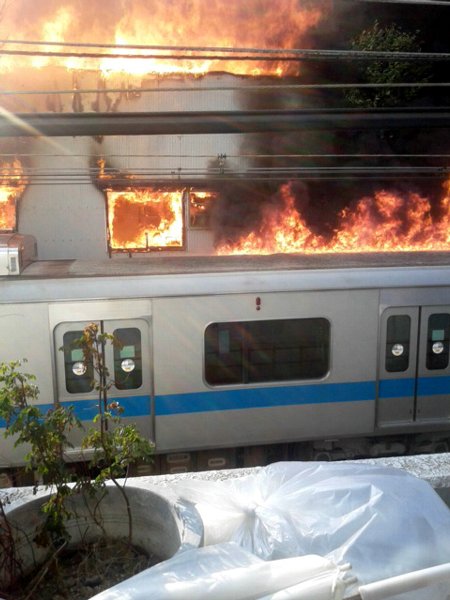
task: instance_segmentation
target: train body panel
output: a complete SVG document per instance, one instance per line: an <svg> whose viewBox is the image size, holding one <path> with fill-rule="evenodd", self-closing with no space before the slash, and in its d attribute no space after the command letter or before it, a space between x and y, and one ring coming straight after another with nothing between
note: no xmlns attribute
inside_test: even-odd
<svg viewBox="0 0 450 600"><path fill-rule="evenodd" d="M336 399L358 404L356 421L338 416L340 430L348 434L367 432L373 430L376 369L376 348L371 342L377 334L378 322L377 318L378 296L377 291L359 290L350 295L344 291L243 295L161 299L154 302L154 342L159 351L155 353L156 439L164 450L201 446L227 445L233 439L233 445L301 439L333 434ZM210 385L205 379L205 331L210 324L236 322L279 322L287 320L327 319L331 330L330 364L323 376L298 382L290 380L226 385ZM353 328L364 333L358 336L350 335ZM350 416L349 409L346 405L344 411ZM188 416L191 423L185 426Z"/></svg>
<svg viewBox="0 0 450 600"><path fill-rule="evenodd" d="M49 326L48 307L47 303L25 303L20 305L14 304L0 304L0 325L1 331L0 362L8 362L14 360L26 360L24 370L36 376L40 393L38 403L46 404L53 401L54 396L53 389L54 372L53 367L53 356L51 342L52 332Z"/></svg>
<svg viewBox="0 0 450 600"><path fill-rule="evenodd" d="M83 358L69 348L86 324L95 321L101 329L120 337L122 350L108 349L106 359L116 381L108 396L122 405L126 420L137 423L143 435L154 441L159 454L219 448L249 447L318 440L335 440L413 432L420 433L450 430L450 378L449 355L450 319L450 268L445 266L302 269L183 270L175 260L175 270L124 274L111 272L52 277L32 276L1 279L0 322L2 339L0 361L27 358L26 371L36 374L43 409L51 408L55 402L75 406L75 413L87 423L96 413L96 394L85 386L88 375L75 367ZM0 463L3 468L19 464L22 458L10 439L1 441ZM131 359L136 364L132 377L122 377L121 368ZM73 460L80 458L75 448Z"/></svg>

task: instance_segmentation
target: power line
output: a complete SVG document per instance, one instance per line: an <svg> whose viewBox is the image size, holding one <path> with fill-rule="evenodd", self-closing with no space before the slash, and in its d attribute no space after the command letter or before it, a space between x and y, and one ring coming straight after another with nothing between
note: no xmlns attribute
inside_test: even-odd
<svg viewBox="0 0 450 600"><path fill-rule="evenodd" d="M226 154L224 159L245 159L249 158L253 159L292 158L302 159L307 158L321 159L358 158L387 158L391 159L406 158L450 158L450 154L389 154L377 153L339 154L334 153L322 154L313 154L309 153L299 154L273 154L251 153L246 153L242 154ZM155 153L135 154L118 154L114 153L106 154L77 153L70 154L70 158L85 158L100 159L123 158L167 158L176 160L181 158L188 159L218 159L218 154L161 154ZM0 153L0 158L19 158L23 157L28 158L34 157L55 158L61 158L68 159L67 155L43 153L31 153L21 152L19 153ZM15 167L11 167L11 172Z"/></svg>
<svg viewBox="0 0 450 600"><path fill-rule="evenodd" d="M414 52L360 51L356 50L292 49L248 49L251 54L243 55L234 55L242 49L231 49L226 51L227 55L221 54L200 54L207 51L204 47L192 51L198 54L135 54L84 52L75 52L67 51L63 52L31 50L8 50L1 47L0 55L8 55L34 57L39 56L50 58L79 58L143 60L201 60L224 61L244 61L287 62L344 58L354 60L370 60L441 61L450 60L450 53ZM226 52L223 50L215 49L215 52ZM179 52L178 48L173 52Z"/></svg>
<svg viewBox="0 0 450 600"><path fill-rule="evenodd" d="M136 93L195 92L249 91L268 90L336 89L383 88L407 88L411 87L426 88L445 88L450 87L450 82L409 82L405 83L347 83L325 84L253 84L241 86L219 86L197 87L174 87L140 88L89 88L85 89L45 90L0 90L0 96L43 95L67 95L92 93L92 94L115 93L131 94Z"/></svg>
<svg viewBox="0 0 450 600"><path fill-rule="evenodd" d="M208 174L203 177L190 177L186 175L181 178L162 177L149 179L137 179L133 181L116 179L110 182L103 182L97 181L96 185L104 189L137 189L162 187L171 189L176 188L193 187L199 189L216 185L222 186L224 182L284 182L297 180L318 181L342 181L369 180L380 181L389 180L397 184L402 180L413 180L434 179L441 180L449 174L442 174L439 170L427 172L412 170L407 172L397 173L380 172L372 173L367 172L361 173L345 173L341 174L331 173L320 174L311 172L304 173L258 174ZM33 182L26 182L27 185L51 187L66 185L81 185L92 186L93 182L90 178L78 178L68 177L55 180L54 178L32 180Z"/></svg>
<svg viewBox="0 0 450 600"><path fill-rule="evenodd" d="M92 48L135 50L168 51L179 52L183 51L188 52L209 52L232 53L247 53L276 54L290 52L301 52L303 50L275 48L234 47L206 46L191 46L169 45L121 44L94 43L80 42L65 42L20 40L0 39L0 44L21 45L25 46L30 45L40 46L59 47Z"/></svg>
<svg viewBox="0 0 450 600"><path fill-rule="evenodd" d="M4 174L0 179L2 185L9 183L19 186L25 181L32 177L33 181L58 181L58 179L74 181L93 178L100 184L109 185L116 185L118 181L125 182L127 186L134 187L136 183L145 179L149 181L162 177L175 181L196 177L199 184L206 178L214 177L231 176L235 178L257 175L262 176L275 174L289 177L299 175L342 174L350 175L355 174L434 174L445 175L450 172L450 166L409 165L397 166L356 166L335 166L319 167L315 166L301 167L296 166L262 167L256 167L244 169L218 168L153 168L135 169L129 174L118 174L111 170L102 171L93 168L80 170L75 168L31 169L25 169L21 175L22 181L18 181L18 174Z"/></svg>

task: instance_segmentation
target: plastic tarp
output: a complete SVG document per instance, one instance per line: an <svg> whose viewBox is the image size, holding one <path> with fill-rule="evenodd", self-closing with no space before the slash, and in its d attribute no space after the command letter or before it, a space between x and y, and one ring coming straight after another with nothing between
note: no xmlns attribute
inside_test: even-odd
<svg viewBox="0 0 450 600"><path fill-rule="evenodd" d="M350 563L360 585L449 562L450 555L450 511L429 484L399 469L369 465L363 463L287 462L273 464L250 476L222 481L193 480L181 482L175 487L181 496L195 502L204 522L205 530L205 545L231 541L266 561L312 554L325 557L336 564ZM402 595L409 600L446 600L445 583ZM357 585L352 591L357 594Z"/></svg>
<svg viewBox="0 0 450 600"><path fill-rule="evenodd" d="M345 570L340 570L329 560L316 556L308 556L289 558L266 562L233 543L226 543L183 552L95 596L91 600L253 600L261 599L272 600L342 600L345 588Z"/></svg>

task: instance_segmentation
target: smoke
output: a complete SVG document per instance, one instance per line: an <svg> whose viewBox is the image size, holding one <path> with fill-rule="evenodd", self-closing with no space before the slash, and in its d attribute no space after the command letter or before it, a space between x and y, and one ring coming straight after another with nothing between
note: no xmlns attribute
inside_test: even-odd
<svg viewBox="0 0 450 600"><path fill-rule="evenodd" d="M282 184L268 183L258 183L250 182L224 183L213 208L212 222L215 246L231 245L252 232L262 232L266 224L265 220L268 214L275 214L282 211L285 207L286 181ZM313 234L327 238L331 237L339 221L339 215L346 203L341 200L335 193L336 184L331 181L326 194L321 194L319 190L313 190L303 181L291 181L288 186L289 194L294 200L294 206Z"/></svg>
<svg viewBox="0 0 450 600"><path fill-rule="evenodd" d="M214 233L215 244L220 245L224 243L235 243L241 236L258 228L262 222L265 205L273 200L274 191L269 185L259 184L252 182L224 182L219 195L213 206L211 218L211 223Z"/></svg>

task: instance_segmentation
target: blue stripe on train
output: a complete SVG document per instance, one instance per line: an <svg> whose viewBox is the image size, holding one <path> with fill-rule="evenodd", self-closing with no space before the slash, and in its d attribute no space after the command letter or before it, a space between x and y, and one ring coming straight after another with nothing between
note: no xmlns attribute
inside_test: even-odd
<svg viewBox="0 0 450 600"><path fill-rule="evenodd" d="M450 395L450 376L444 376L440 377L432 377L428 378L422 377L418 378L417 393L421 396L436 395L440 395L445 394Z"/></svg>
<svg viewBox="0 0 450 600"><path fill-rule="evenodd" d="M450 394L450 376L442 376L440 377L419 377L417 380L417 392L416 389L416 379L411 378L388 380L382 380L379 384L379 398L397 398L417 395L419 397Z"/></svg>
<svg viewBox="0 0 450 600"><path fill-rule="evenodd" d="M415 394L416 378L406 378L404 379L382 380L379 383L379 398L397 398L411 396Z"/></svg>
<svg viewBox="0 0 450 600"><path fill-rule="evenodd" d="M129 417L149 416L150 412L150 396L129 396L131 397L114 398L110 398L110 401L118 401L120 405L124 410L124 416ZM91 421L98 414L97 404L97 400L92 398L73 401L65 401L60 404L64 406L74 405L74 413L81 421ZM46 412L54 408L54 404L39 404L40 412L45 415ZM0 418L0 427L5 427L5 421Z"/></svg>
<svg viewBox="0 0 450 600"><path fill-rule="evenodd" d="M247 388L157 396L155 400L155 416L162 416L192 413L299 405L363 401L374 401L376 393L376 381L347 383L304 385L255 388ZM385 380L379 382L379 398L396 398L414 395L416 379L412 378ZM124 417L142 417L150 414L150 396L131 396L116 399L124 409ZM419 396L450 394L450 377L435 377L433 378L418 378L417 383L417 392ZM84 421L91 421L97 413L97 402L94 398L84 400L62 402L64 406L74 405L76 416ZM44 413L52 408L53 404L44 404L39 406ZM0 428L6 424L0 418Z"/></svg>
<svg viewBox="0 0 450 600"><path fill-rule="evenodd" d="M156 396L155 412L157 416L199 412L205 412L296 405L316 404L373 400L375 396L375 381L338 384L322 384L299 386L288 386L238 389L232 390L218 390L209 392Z"/></svg>

